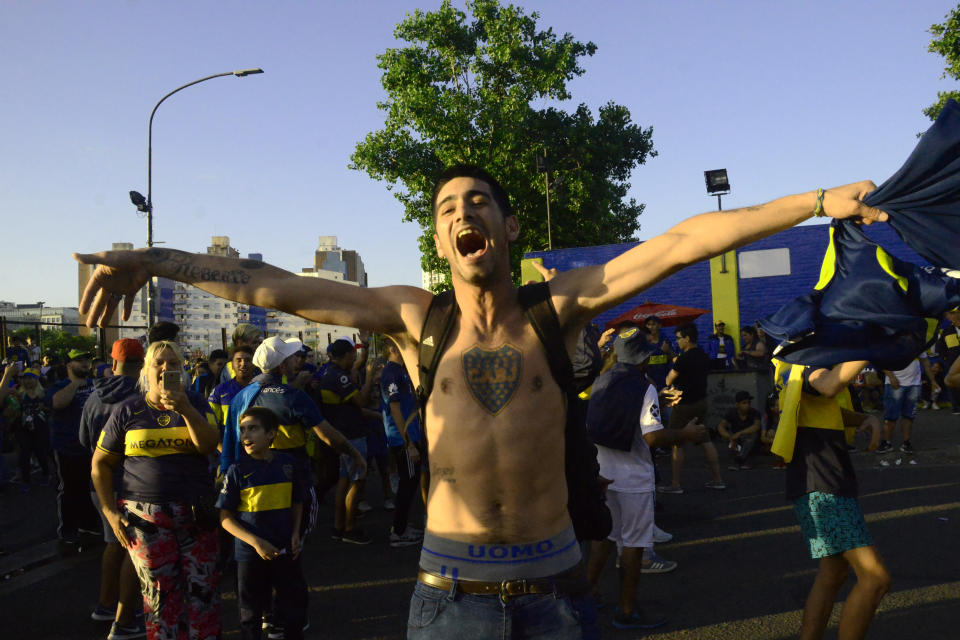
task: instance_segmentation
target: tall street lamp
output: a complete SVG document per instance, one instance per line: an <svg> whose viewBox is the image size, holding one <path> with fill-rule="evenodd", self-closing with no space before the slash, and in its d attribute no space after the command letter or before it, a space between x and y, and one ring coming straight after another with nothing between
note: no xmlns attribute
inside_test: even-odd
<svg viewBox="0 0 960 640"><path fill-rule="evenodd" d="M220 73L201 78L181 86L168 93L160 99L153 109L150 116L148 130L148 192L146 198L137 191L129 191L130 200L136 207L138 211L146 213L148 228L147 247L153 247L152 182L152 124L155 113L161 104L172 95L186 88L214 78L229 76L243 77L256 74L262 74L263 70L257 68ZM147 323L148 327L153 327L154 307L153 283L152 278L148 285L148 306Z"/></svg>
<svg viewBox="0 0 960 640"><path fill-rule="evenodd" d="M536 154L536 168L538 173L544 173L545 177L546 195L546 208L547 220L548 242L548 250L552 250L552 241L551 218L550 208L549 175L550 166L547 158L546 149L544 149L543 155Z"/></svg>

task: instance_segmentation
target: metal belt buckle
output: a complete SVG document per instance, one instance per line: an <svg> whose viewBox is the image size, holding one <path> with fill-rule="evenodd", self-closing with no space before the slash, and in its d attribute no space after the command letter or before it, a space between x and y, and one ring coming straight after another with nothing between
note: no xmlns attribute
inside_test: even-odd
<svg viewBox="0 0 960 640"><path fill-rule="evenodd" d="M506 603L509 598L526 594L526 580L505 580L500 583L500 597L502 601Z"/></svg>

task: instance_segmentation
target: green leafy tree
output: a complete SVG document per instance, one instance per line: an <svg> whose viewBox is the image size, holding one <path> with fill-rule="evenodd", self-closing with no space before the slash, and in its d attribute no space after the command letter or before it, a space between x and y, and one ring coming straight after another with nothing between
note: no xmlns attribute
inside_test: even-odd
<svg viewBox="0 0 960 640"><path fill-rule="evenodd" d="M519 277L518 258L526 251L548 248L545 175L537 172L537 155L548 158L552 243L554 248L622 242L634 238L644 205L626 197L633 168L654 154L651 129L634 124L626 107L610 102L599 108L596 119L584 103L570 113L553 105L571 98L566 84L584 73L579 60L596 52L596 44L578 42L569 34L558 36L551 29L537 30L539 15L492 0L472 0L465 3L470 16L445 1L437 11L411 13L396 27L395 37L409 45L387 50L377 58L387 98L377 106L387 114L384 126L357 144L350 166L388 184L404 207L404 221L418 221L423 231L420 240L423 269L449 274L446 263L435 254L430 196L434 180L445 167L461 162L482 166L496 176L508 192L524 233L513 247L515 277Z"/></svg>
<svg viewBox="0 0 960 640"><path fill-rule="evenodd" d="M43 353L54 353L63 358L71 349L79 349L93 354L97 345L97 339L91 336L74 335L60 330L43 328L42 333L42 343ZM37 339L36 330L32 326L18 329L11 333L24 339L31 337L35 340Z"/></svg>
<svg viewBox="0 0 960 640"><path fill-rule="evenodd" d="M955 80L960 80L960 5L945 16L945 23L932 25L929 30L934 36L929 45L928 50L943 57L946 63L942 78L951 78ZM949 99L960 100L960 91L953 90L938 93L938 100L923 111L931 120L935 120Z"/></svg>

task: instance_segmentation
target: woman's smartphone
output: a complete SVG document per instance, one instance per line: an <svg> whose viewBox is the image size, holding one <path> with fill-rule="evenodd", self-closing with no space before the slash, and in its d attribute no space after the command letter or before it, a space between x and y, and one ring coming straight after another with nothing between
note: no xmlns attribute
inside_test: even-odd
<svg viewBox="0 0 960 640"><path fill-rule="evenodd" d="M161 387L166 390L179 390L182 388L181 375L181 371L163 371L160 376Z"/></svg>

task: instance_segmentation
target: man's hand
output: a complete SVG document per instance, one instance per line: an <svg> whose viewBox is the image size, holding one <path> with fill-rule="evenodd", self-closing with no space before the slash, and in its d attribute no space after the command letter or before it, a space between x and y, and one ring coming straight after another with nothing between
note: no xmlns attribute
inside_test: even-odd
<svg viewBox="0 0 960 640"><path fill-rule="evenodd" d="M862 199L876 189L876 185L871 181L863 181L825 190L823 204L823 213L830 217L840 219L852 218L864 224L870 224L888 220L888 214L880 210L863 204Z"/></svg>
<svg viewBox="0 0 960 640"><path fill-rule="evenodd" d="M267 560L272 560L279 556L280 553L278 549L268 541L262 538L257 537L254 542L254 548L262 559Z"/></svg>
<svg viewBox="0 0 960 640"><path fill-rule="evenodd" d="M291 537L291 552L292 558L296 559L299 555L302 549L300 534L298 530L294 530L294 531Z"/></svg>
<svg viewBox="0 0 960 640"><path fill-rule="evenodd" d="M535 261L531 261L532 266L538 271L545 281L549 282L553 278L560 272L554 268L546 269L541 263L534 260Z"/></svg>
<svg viewBox="0 0 960 640"><path fill-rule="evenodd" d="M117 308L122 298L124 305L122 315L123 320L129 319L137 292L147 284L151 276L146 267L148 261L143 251L106 251L92 254L72 254L79 263L99 265L88 282L78 307L81 314L87 314L86 323L89 328L96 325L105 326L109 323L110 317Z"/></svg>
<svg viewBox="0 0 960 640"><path fill-rule="evenodd" d="M706 440L707 434L707 429L705 425L699 424L697 419L695 416L681 431L681 436L688 442L696 444Z"/></svg>
<svg viewBox="0 0 960 640"><path fill-rule="evenodd" d="M358 472L359 478L357 479L362 479L366 478L368 469L367 468L367 464L365 458L360 454L358 450L354 449L353 457L357 465Z"/></svg>
<svg viewBox="0 0 960 640"><path fill-rule="evenodd" d="M602 348L613 339L616 329L614 326L605 330L601 335L598 341L598 347Z"/></svg>
<svg viewBox="0 0 960 640"><path fill-rule="evenodd" d="M664 404L668 407L676 406L680 401L683 392L675 387L671 386L670 387L666 387L661 390L660 394L665 400Z"/></svg>

